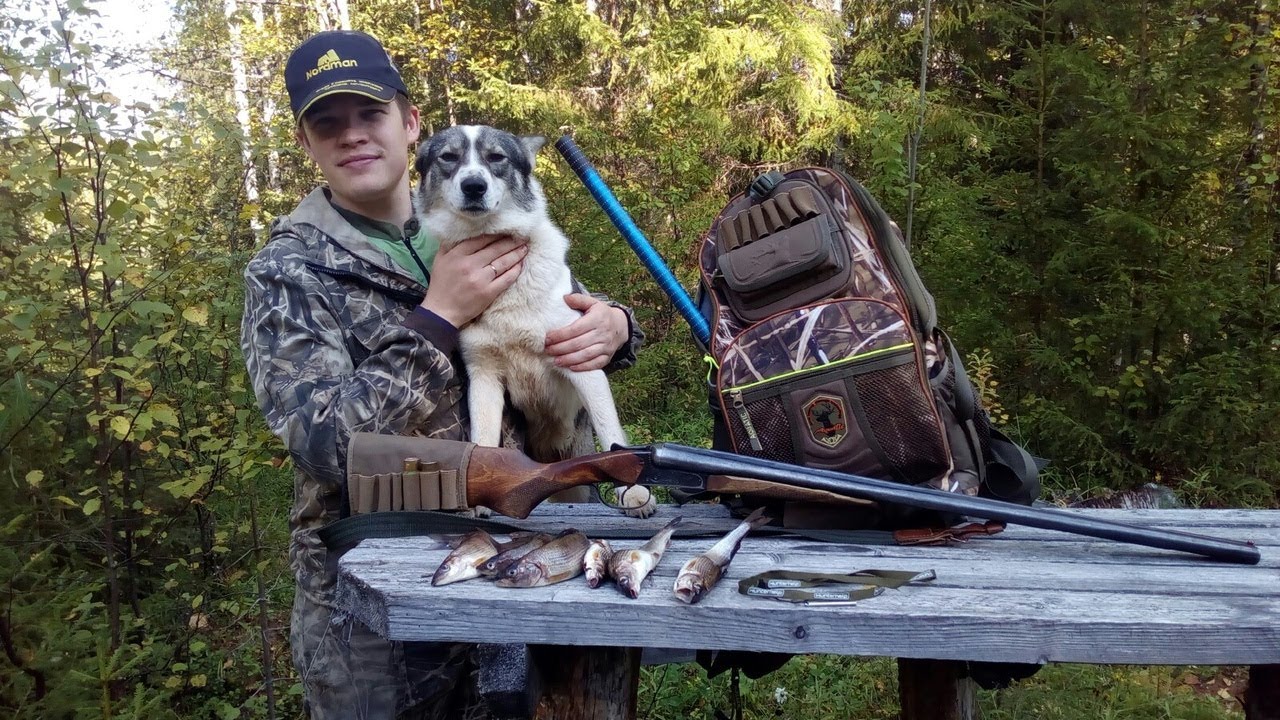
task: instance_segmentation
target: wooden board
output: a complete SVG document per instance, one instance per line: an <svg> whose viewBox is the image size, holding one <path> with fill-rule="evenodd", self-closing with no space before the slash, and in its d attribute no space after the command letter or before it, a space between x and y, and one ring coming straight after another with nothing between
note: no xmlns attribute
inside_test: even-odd
<svg viewBox="0 0 1280 720"><path fill-rule="evenodd" d="M598 646L726 649L987 661L1170 664L1280 664L1280 511L1090 510L1088 516L1254 541L1264 556L1259 566L1229 565L1185 554L1012 526L1004 534L950 547L846 546L796 539L749 537L722 582L699 605L683 606L670 593L675 573L684 561L708 547L715 538L677 539L637 601L624 597L610 585L591 591L580 578L547 588L505 589L477 580L434 589L427 580L449 551L427 537L366 541L342 558L338 601L379 632L395 639L503 642ZM736 581L757 572L780 568L846 572L859 569L936 570L938 580L890 591L852 607L808 607L739 596ZM600 537L622 524L656 530L677 512L693 523L725 530L737 523L716 506L661 508L657 517L644 521L625 518L599 506L541 506L528 524L573 526ZM615 548L641 544L642 540L618 540Z"/></svg>

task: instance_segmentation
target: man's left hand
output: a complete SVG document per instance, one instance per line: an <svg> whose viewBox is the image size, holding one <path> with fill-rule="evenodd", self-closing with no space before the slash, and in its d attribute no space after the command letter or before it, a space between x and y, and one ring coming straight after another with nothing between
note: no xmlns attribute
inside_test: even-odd
<svg viewBox="0 0 1280 720"><path fill-rule="evenodd" d="M547 332L545 346L546 352L553 358L557 366L580 372L601 369L605 367L616 352L628 338L629 328L626 312L589 295L575 293L564 296L564 300L569 307L582 312L582 316L567 326Z"/></svg>

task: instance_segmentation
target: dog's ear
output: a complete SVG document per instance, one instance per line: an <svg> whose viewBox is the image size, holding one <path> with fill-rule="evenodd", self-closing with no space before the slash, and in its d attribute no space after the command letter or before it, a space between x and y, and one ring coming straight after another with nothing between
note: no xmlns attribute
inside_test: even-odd
<svg viewBox="0 0 1280 720"><path fill-rule="evenodd" d="M546 138L542 136L520 136L520 141L527 151L531 167L536 163L536 156L540 148L544 146L546 142Z"/></svg>

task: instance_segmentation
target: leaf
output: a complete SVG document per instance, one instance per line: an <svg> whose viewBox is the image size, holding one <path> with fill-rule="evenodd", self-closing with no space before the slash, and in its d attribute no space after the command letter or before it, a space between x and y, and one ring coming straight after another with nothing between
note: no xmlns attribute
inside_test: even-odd
<svg viewBox="0 0 1280 720"><path fill-rule="evenodd" d="M91 516L100 508L101 502L100 498L91 498L86 501L82 507L82 510L86 516Z"/></svg>
<svg viewBox="0 0 1280 720"><path fill-rule="evenodd" d="M179 425L179 420L177 415L173 408L165 404L157 403L150 408L149 413L155 421L171 426L176 427Z"/></svg>
<svg viewBox="0 0 1280 720"><path fill-rule="evenodd" d="M123 439L127 437L131 427L130 419L123 416L118 415L111 418L109 426L111 430L119 439Z"/></svg>
<svg viewBox="0 0 1280 720"><path fill-rule="evenodd" d="M29 486L33 488L38 487L45 477L41 470L33 470L28 472L25 478Z"/></svg>
<svg viewBox="0 0 1280 720"><path fill-rule="evenodd" d="M202 305L196 305L184 309L182 316L184 319L196 325L203 326L207 325L208 319L208 310L206 306Z"/></svg>

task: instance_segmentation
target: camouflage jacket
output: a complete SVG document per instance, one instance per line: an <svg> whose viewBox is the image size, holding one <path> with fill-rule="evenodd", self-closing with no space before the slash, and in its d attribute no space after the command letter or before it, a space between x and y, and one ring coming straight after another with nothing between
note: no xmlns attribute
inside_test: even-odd
<svg viewBox="0 0 1280 720"><path fill-rule="evenodd" d="M290 560L300 588L315 602L329 604L337 558L329 558L315 530L348 513L344 496L347 441L354 432L414 434L447 439L466 439L463 372L456 349L457 330L431 313L417 309L426 289L345 220L331 205L323 187L308 195L291 215L279 218L272 225L269 242L248 264L241 343L251 383L269 426L289 450L295 469L294 503L290 516L291 539ZM625 308L633 335L611 360L609 371L631 365L643 338L630 311Z"/></svg>

